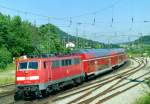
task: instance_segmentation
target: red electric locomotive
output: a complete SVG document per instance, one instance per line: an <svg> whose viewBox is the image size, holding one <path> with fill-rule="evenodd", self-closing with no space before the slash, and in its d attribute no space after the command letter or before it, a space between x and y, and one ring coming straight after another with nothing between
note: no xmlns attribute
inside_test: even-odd
<svg viewBox="0 0 150 104"><path fill-rule="evenodd" d="M25 59L20 59L16 60L16 90L15 97L14 95L15 100L19 99L22 97L40 97L45 96L52 92L61 88L70 83L80 84L83 80L88 79L88 77L92 75L96 75L105 71L110 70L115 67L121 65L126 62L127 58L127 57L123 49L84 49L86 50L81 50L70 55L60 56L49 56L45 57L40 55L41 56L32 57Z"/></svg>
<svg viewBox="0 0 150 104"><path fill-rule="evenodd" d="M52 90L56 90L66 85L66 83L68 83L74 81L75 83L79 83L83 80L84 76L84 72L82 67L81 58L80 56L76 54L76 55L61 56L44 58L30 58L17 60L16 63L17 68L16 73L16 84L17 88L15 96L15 99L17 99L23 96L24 97L32 96L33 97L37 97L44 96L51 92Z"/></svg>

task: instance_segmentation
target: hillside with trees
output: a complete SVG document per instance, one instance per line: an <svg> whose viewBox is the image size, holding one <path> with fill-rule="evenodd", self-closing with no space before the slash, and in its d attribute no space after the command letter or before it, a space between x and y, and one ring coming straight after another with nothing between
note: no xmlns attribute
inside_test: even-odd
<svg viewBox="0 0 150 104"><path fill-rule="evenodd" d="M52 53L59 52L66 52L65 44L69 41L76 43L76 39L78 42L76 49L77 48L99 48L103 47L104 48L108 46L100 42L89 40L82 38L69 35L61 30L57 27L51 24L46 24L38 26L33 25L33 24L28 21L24 21L20 18L22 17L16 16L12 17L8 15L4 15L0 13L0 61L0 68L4 69L9 63L13 63L12 62L13 57L19 57L23 55L32 54Z"/></svg>
<svg viewBox="0 0 150 104"><path fill-rule="evenodd" d="M136 54L139 55L143 55L143 53L147 53L145 54L150 55L150 40L149 42L150 38L150 35L144 35L146 36L142 36L135 40L131 42L126 43L122 45L119 45L127 49L128 53L131 53L132 55Z"/></svg>

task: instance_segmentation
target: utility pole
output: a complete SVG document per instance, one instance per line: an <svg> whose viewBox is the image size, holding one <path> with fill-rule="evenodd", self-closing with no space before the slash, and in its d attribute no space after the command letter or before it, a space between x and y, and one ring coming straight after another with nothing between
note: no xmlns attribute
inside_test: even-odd
<svg viewBox="0 0 150 104"><path fill-rule="evenodd" d="M130 51L131 48L130 37L129 35L128 37L128 41L129 43L128 48Z"/></svg>
<svg viewBox="0 0 150 104"><path fill-rule="evenodd" d="M71 42L70 41L69 38L69 34L67 32L67 43Z"/></svg>
<svg viewBox="0 0 150 104"><path fill-rule="evenodd" d="M76 48L78 48L78 27L76 27L76 40L75 45L76 43Z"/></svg>
<svg viewBox="0 0 150 104"><path fill-rule="evenodd" d="M143 34L141 32L140 35L141 39L139 40L141 45L141 50L140 48L141 52L141 57L144 50L143 41L142 37L143 39Z"/></svg>
<svg viewBox="0 0 150 104"><path fill-rule="evenodd" d="M83 31L83 35L82 48L84 48L85 49L87 45L86 46L87 42L87 38L86 31Z"/></svg>
<svg viewBox="0 0 150 104"><path fill-rule="evenodd" d="M76 28L76 48L79 48L78 40L78 36L79 32L78 27L79 26L83 23L79 22L78 21Z"/></svg>
<svg viewBox="0 0 150 104"><path fill-rule="evenodd" d="M110 42L111 36L108 36L107 40L108 38L108 48L111 48L111 46Z"/></svg>

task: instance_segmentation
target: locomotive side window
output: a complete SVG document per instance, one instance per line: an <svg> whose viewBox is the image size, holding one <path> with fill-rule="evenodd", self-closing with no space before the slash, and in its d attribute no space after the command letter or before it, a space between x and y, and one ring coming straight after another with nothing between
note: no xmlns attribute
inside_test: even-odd
<svg viewBox="0 0 150 104"><path fill-rule="evenodd" d="M67 66L72 64L72 60L71 59L67 59L65 60L61 60L61 65L63 66Z"/></svg>
<svg viewBox="0 0 150 104"><path fill-rule="evenodd" d="M65 66L65 60L62 60L62 66Z"/></svg>
<svg viewBox="0 0 150 104"><path fill-rule="evenodd" d="M73 63L71 61L73 60L69 59L68 62L69 66L70 65Z"/></svg>
<svg viewBox="0 0 150 104"><path fill-rule="evenodd" d="M74 58L76 59L69 59L61 60L61 66L67 66L71 65L78 64L80 63L80 59L78 58Z"/></svg>
<svg viewBox="0 0 150 104"><path fill-rule="evenodd" d="M60 61L59 60L55 60L53 61L52 62L52 68L55 68L60 66Z"/></svg>
<svg viewBox="0 0 150 104"><path fill-rule="evenodd" d="M69 64L69 60L67 60L69 59L65 60L65 66L68 66Z"/></svg>
<svg viewBox="0 0 150 104"><path fill-rule="evenodd" d="M38 62L29 62L28 69L38 69Z"/></svg>
<svg viewBox="0 0 150 104"><path fill-rule="evenodd" d="M67 58L66 63L67 66L70 65L70 60L68 59Z"/></svg>
<svg viewBox="0 0 150 104"><path fill-rule="evenodd" d="M19 63L19 69L23 70L26 69L27 69L27 62L21 62L23 63Z"/></svg>
<svg viewBox="0 0 150 104"><path fill-rule="evenodd" d="M42 63L44 64L44 68L46 68L46 62Z"/></svg>
<svg viewBox="0 0 150 104"><path fill-rule="evenodd" d="M65 66L69 65L68 64L68 60L65 60Z"/></svg>
<svg viewBox="0 0 150 104"><path fill-rule="evenodd" d="M80 63L80 59L76 58L75 60L74 58L74 64L79 64Z"/></svg>

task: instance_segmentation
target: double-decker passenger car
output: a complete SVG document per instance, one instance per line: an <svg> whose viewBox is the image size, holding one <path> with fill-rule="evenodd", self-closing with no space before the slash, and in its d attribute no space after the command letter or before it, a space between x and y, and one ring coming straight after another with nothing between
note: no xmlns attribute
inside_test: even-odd
<svg viewBox="0 0 150 104"><path fill-rule="evenodd" d="M84 80L90 78L88 77L92 75L94 76L105 71L113 69L113 68L121 65L126 62L127 58L127 57L123 49L84 49L86 50L81 50L72 54L70 54L62 56L49 56L43 57L42 55L31 57L29 57L25 59L20 59L16 60L16 90L15 97L14 97L16 100L21 98L22 97L39 97L48 95L50 92L61 89L63 87L69 83L79 84L84 81Z"/></svg>
<svg viewBox="0 0 150 104"><path fill-rule="evenodd" d="M80 52L79 52L82 58L84 73L85 71L86 76L99 74L100 73L104 72L108 70L110 70L121 65L125 62L127 61L127 55L125 53L124 49L120 48L118 49L88 49L80 50Z"/></svg>

